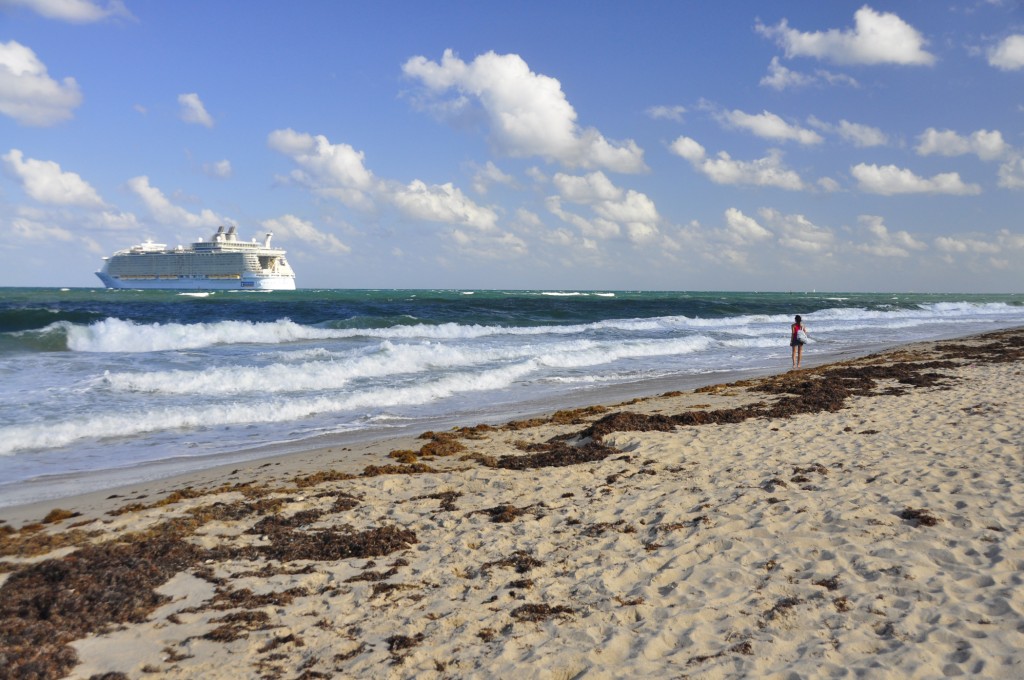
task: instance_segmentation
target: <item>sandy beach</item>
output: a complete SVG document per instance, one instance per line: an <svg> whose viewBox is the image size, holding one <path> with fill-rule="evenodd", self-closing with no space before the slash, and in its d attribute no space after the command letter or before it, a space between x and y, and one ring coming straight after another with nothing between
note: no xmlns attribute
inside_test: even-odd
<svg viewBox="0 0 1024 680"><path fill-rule="evenodd" d="M0 510L0 678L480 678L1022 677L1024 668L1024 329L910 346L875 355L759 379L551 414L534 420L432 433L405 441L368 444L356 451L325 449L76 498Z"/></svg>

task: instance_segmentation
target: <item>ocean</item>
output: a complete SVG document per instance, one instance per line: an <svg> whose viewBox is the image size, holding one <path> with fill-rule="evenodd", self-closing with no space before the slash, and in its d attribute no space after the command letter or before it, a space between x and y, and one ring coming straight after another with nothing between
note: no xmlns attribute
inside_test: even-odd
<svg viewBox="0 0 1024 680"><path fill-rule="evenodd" d="M805 349L804 366L859 355L905 342L953 337L1024 325L1024 295L702 292L420 290L329 290L204 292L2 288L0 302L0 507L59 497L221 464L317 447L479 423L496 423L566 407L604 403L790 369L789 324L800 313L813 339Z"/></svg>

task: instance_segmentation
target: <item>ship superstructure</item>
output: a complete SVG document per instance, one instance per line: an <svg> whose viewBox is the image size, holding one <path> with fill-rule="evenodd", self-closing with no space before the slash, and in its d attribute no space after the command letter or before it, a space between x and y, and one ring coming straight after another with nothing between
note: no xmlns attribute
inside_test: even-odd
<svg viewBox="0 0 1024 680"><path fill-rule="evenodd" d="M262 243L253 240L249 242L239 240L234 225L226 229L222 225L209 241L200 240L186 247L179 245L172 249L150 240L115 253L104 261L104 265L96 274L108 288L224 290L228 289L295 290L295 274L285 257L286 250L270 247L272 234L268 233Z"/></svg>

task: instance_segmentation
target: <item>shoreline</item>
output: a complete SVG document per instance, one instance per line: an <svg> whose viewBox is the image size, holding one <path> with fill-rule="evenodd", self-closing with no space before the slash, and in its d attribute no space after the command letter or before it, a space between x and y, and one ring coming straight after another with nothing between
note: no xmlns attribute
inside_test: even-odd
<svg viewBox="0 0 1024 680"><path fill-rule="evenodd" d="M357 472L369 461L379 465L388 462L387 455L393 449L406 448L426 429L450 428L541 417L559 410L655 398L665 390L694 390L718 383L765 378L783 373L783 368L675 376L648 381L635 385L619 385L554 403L548 400L534 402L487 417L467 416L400 428L396 431L360 431L291 442L284 442L206 456L173 458L147 462L127 467L35 477L0 487L14 502L0 504L0 519L14 523L31 521L51 506L72 505L89 508L101 506L108 496L122 497L152 493L154 487L175 487L214 483L219 476L229 477L233 470L259 468L267 464L287 468L292 457L315 459L313 464L327 464ZM887 351L904 345L895 342L831 352L813 351L804 357L804 368L813 368ZM951 334L928 342L978 335L959 336Z"/></svg>
<svg viewBox="0 0 1024 680"><path fill-rule="evenodd" d="M39 663L79 678L106 671L173 679L309 672L374 677L695 676L864 673L885 677L955 674L1012 675L1024 665L1024 544L1019 519L1024 513L1024 329L897 346L884 352L793 371L491 426L469 427L353 450L362 470L341 468L329 448L159 480L113 498L108 491L21 507L0 529L0 618L18 631L19 602L50 602L49 610L65 613L34 624L35 643L16 650L15 663ZM65 570L61 586L35 575L45 567Z"/></svg>

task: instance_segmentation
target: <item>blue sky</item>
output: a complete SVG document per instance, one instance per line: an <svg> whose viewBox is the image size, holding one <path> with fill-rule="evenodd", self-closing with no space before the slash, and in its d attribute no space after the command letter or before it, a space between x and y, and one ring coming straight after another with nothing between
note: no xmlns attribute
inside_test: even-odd
<svg viewBox="0 0 1024 680"><path fill-rule="evenodd" d="M219 224L235 224L245 239L273 231L304 288L476 288L1023 292L1024 268L1024 4L1009 0L906 0L901 2L785 1L400 2L124 0L0 0L0 286L96 286L101 257L148 238L175 246L211 236Z"/></svg>

